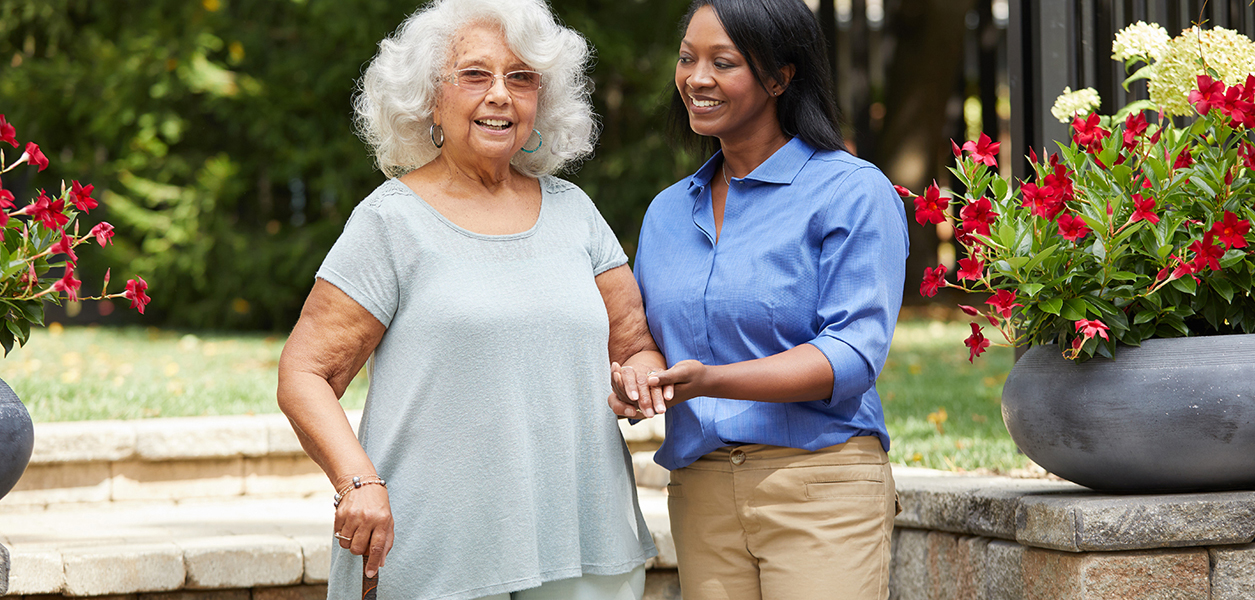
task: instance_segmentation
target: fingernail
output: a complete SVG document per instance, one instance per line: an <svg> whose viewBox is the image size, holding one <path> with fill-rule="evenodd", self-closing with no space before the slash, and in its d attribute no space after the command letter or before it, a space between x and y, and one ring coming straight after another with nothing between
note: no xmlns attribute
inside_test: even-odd
<svg viewBox="0 0 1255 600"><path fill-rule="evenodd" d="M633 401L638 400L638 393L634 391L629 393L629 395L630 399L635 400Z"/></svg>

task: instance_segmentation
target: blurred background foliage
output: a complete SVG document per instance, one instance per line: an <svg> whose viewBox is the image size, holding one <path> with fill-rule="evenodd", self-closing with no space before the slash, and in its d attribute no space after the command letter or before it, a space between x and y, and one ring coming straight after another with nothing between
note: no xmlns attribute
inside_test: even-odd
<svg viewBox="0 0 1255 600"><path fill-rule="evenodd" d="M54 164L43 174L24 168L6 175L3 183L21 202L72 179L94 184L102 204L83 225L106 219L117 228L116 245L79 254L85 291L95 292L107 267L117 282L141 273L150 283L152 300L143 323L192 328L286 330L294 324L317 268L354 206L383 180L351 126L350 100L357 80L380 40L417 7L418 0L114 0L0 0L0 112L18 128L18 140L38 142ZM671 148L664 132L664 111L672 83L678 27L689 0L550 0L562 21L585 34L597 50L595 107L604 128L595 157L567 176L590 193L632 257L642 215L655 193L698 167L702 159ZM903 29L893 53L877 52L879 64L862 95L849 140L859 142L878 132L887 137L875 153L867 141L863 152L899 182L918 190L938 172L948 144L939 143L962 117L949 92L962 88L962 45L946 53L924 43L911 44L919 32ZM958 12L952 0L818 0L810 3L836 23L871 23L876 47L894 48L894 27L941 22L936 15L950 14L961 39L968 0ZM935 75L936 84L917 95L898 93L910 84L883 80L894 71L893 60L920 70ZM895 134L894 119L929 124L930 136L914 141ZM912 149L929 165L897 174L892 158ZM885 89L891 97L924 99L916 109L885 110ZM935 252L913 241L924 264L935 264ZM880 5L881 24L857 11ZM863 34L855 27L845 46L858 48ZM105 312L87 308L79 319L100 320ZM124 309L103 320L136 319ZM907 289L913 295L919 278L909 275ZM896 26L884 14L903 15Z"/></svg>

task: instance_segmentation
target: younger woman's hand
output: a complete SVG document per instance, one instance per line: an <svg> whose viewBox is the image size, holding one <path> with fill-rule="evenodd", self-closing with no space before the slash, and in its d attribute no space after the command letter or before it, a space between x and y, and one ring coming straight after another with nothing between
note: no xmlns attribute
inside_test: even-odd
<svg viewBox="0 0 1255 600"><path fill-rule="evenodd" d="M709 392L709 382L710 368L696 360L684 360L663 371L656 372L648 377L647 382L650 388L662 390L664 399L669 406L699 396L714 395Z"/></svg>

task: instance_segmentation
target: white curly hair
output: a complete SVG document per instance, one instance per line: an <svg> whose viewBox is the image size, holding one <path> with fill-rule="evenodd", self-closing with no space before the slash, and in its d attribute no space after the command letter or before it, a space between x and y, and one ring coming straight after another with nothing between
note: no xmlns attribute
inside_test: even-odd
<svg viewBox="0 0 1255 600"><path fill-rule="evenodd" d="M367 68L353 100L357 133L370 147L378 168L389 177L396 177L433 161L440 153L431 140L432 113L449 60L455 34L470 24L487 23L499 27L511 51L529 66L542 73L535 124L543 139L541 148L533 153L517 152L510 162L523 173L533 176L552 174L592 154L598 130L591 104L592 83L588 76L593 51L582 35L558 22L544 0L435 0L408 17L393 34L379 43L379 50Z"/></svg>

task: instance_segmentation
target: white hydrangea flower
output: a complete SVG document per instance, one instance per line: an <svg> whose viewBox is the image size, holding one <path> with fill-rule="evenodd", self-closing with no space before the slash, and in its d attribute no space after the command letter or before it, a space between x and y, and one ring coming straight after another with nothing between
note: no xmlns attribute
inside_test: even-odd
<svg viewBox="0 0 1255 600"><path fill-rule="evenodd" d="M1193 108L1188 101L1188 94L1197 87L1197 76L1205 72L1199 64L1200 59L1217 72L1227 85L1244 83L1248 74L1255 73L1255 42L1236 31L1217 27L1206 30L1192 27L1170 41L1167 51L1155 66L1155 72L1148 82L1149 98L1169 115L1178 116L1193 114Z"/></svg>
<svg viewBox="0 0 1255 600"><path fill-rule="evenodd" d="M1062 123L1071 123L1075 116L1087 116L1099 107L1101 103L1101 98L1095 89L1089 88L1073 91L1069 87L1065 87L1062 94L1058 97L1050 113Z"/></svg>
<svg viewBox="0 0 1255 600"><path fill-rule="evenodd" d="M1157 24L1150 24L1140 21L1123 29L1115 35L1112 59L1123 62L1133 59L1140 59L1148 63L1159 60L1167 50L1171 39L1167 31Z"/></svg>

